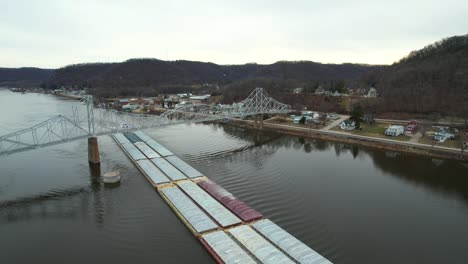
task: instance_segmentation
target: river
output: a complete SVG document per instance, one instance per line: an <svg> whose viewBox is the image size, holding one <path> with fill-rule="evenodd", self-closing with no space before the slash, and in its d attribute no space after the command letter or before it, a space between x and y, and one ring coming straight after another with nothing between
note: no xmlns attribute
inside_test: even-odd
<svg viewBox="0 0 468 264"><path fill-rule="evenodd" d="M249 130L221 124L191 124L144 131L209 177L335 263L468 263L468 164L451 160L438 160L426 157L379 150L358 146ZM6 263L214 263L207 252L185 227L109 136L101 136L99 140L103 172L118 169L122 176L122 184L116 188L108 188L92 177L87 161L87 146L85 141L78 141L6 156L0 158L0 262ZM68 110L74 102L50 95L14 93L0 89L0 135L27 127Z"/></svg>

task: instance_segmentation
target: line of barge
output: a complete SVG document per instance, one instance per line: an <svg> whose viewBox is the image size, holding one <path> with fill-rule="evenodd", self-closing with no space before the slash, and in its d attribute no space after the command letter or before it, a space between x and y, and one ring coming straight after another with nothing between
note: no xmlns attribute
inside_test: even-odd
<svg viewBox="0 0 468 264"><path fill-rule="evenodd" d="M217 263L298 263L331 264L330 261L306 245L277 225L221 187L157 142L142 131L113 134L114 141L121 147L128 157L152 185L184 224L209 252Z"/></svg>

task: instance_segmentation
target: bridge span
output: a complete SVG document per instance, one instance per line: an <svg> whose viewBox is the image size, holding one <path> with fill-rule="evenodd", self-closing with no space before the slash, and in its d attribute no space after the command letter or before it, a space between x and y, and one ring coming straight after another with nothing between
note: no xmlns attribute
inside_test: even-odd
<svg viewBox="0 0 468 264"><path fill-rule="evenodd" d="M63 143L104 135L108 135L120 132L136 131L140 129L161 127L184 123L189 123L220 120L267 114L288 113L291 108L287 105L279 102L271 97L261 88L255 88L248 97L240 102L229 105L187 105L178 109L170 109L159 116L155 115L126 113L111 109L106 103L102 102L91 96L84 98L79 106L73 106L70 113L54 116L49 119L27 128L0 137L0 156Z"/></svg>

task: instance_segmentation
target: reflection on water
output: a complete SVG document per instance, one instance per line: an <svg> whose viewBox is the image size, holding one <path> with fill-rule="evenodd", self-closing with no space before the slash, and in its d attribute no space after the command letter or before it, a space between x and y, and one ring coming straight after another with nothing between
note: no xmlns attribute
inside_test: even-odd
<svg viewBox="0 0 468 264"><path fill-rule="evenodd" d="M198 125L191 124L145 131L209 177L336 263L464 263L468 256L468 199L467 164L456 161L440 160L394 152L386 152L360 146L256 131L220 124ZM78 263L88 262L91 255L96 262L129 263L209 263L213 261L200 244L183 225L112 140L108 136L99 138L101 154L101 171L88 166L86 144L82 142L75 142L0 158L0 245L2 262L11 263L49 262L53 259L62 259ZM10 124L7 130L22 128L30 122L36 110L37 121L44 117L40 109L50 115L66 106L67 102L51 96L11 94L0 90L0 111L5 112L3 101L27 100L40 102L32 108L19 109L14 121L2 114L0 122ZM116 188L105 187L97 176L110 170L120 170L123 182ZM26 113L26 118L21 122L21 111ZM0 135L6 129L0 126Z"/></svg>

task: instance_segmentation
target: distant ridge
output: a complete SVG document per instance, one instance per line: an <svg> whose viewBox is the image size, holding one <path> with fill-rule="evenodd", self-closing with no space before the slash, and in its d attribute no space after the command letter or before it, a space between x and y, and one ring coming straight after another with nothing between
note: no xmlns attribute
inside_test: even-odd
<svg viewBox="0 0 468 264"><path fill-rule="evenodd" d="M121 63L97 63L72 65L56 70L49 82L60 85L103 87L153 87L172 85L213 84L221 85L245 79L263 78L272 79L291 79L304 81L317 80L332 80L337 79L354 80L371 70L374 66L357 64L324 64L308 61L289 62L283 61L267 65L255 64L233 65L220 65L212 63L181 60L175 61L164 61L156 59L131 59Z"/></svg>
<svg viewBox="0 0 468 264"><path fill-rule="evenodd" d="M30 87L39 86L43 82L49 79L52 75L54 70L29 67L24 67L22 68L0 68L0 86L5 86L7 87L12 86Z"/></svg>
<svg viewBox="0 0 468 264"><path fill-rule="evenodd" d="M380 96L375 106L376 111L420 113L443 113L461 116L468 116L468 35L447 38L413 52L392 65L372 65L345 63L341 64L324 64L311 61L281 61L271 64L261 64L251 63L239 65L219 65L214 63L182 60L168 61L148 58L130 59L124 62L108 63L90 63L71 65L55 70L32 68L0 68L0 86L23 86L40 85L49 88L61 87L88 88L97 95L106 97L125 96L150 96L162 93L174 93L192 91L223 93L229 102L242 97L255 86L261 86L276 94L295 87L303 87L305 93L312 93L319 87L331 90L346 91L348 87L353 89L375 87ZM309 103L306 98L291 98L292 101L301 99L301 105L318 105Z"/></svg>

